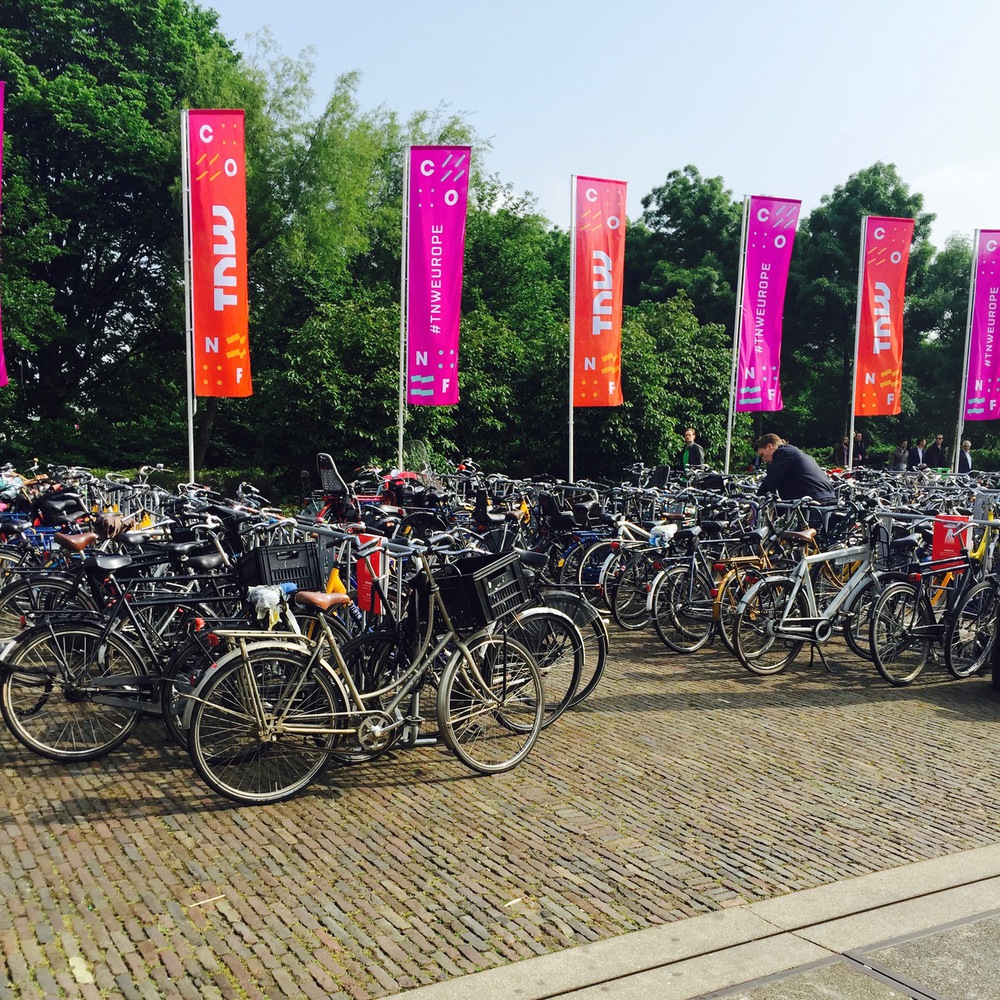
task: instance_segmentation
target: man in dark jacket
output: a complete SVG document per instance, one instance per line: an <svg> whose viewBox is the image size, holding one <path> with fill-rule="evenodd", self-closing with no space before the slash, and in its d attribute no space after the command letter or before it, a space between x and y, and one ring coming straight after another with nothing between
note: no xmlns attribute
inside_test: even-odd
<svg viewBox="0 0 1000 1000"><path fill-rule="evenodd" d="M787 501L809 497L822 502L832 502L836 499L831 481L815 460L797 448L784 443L777 434L765 434L755 442L754 449L768 467L765 477L758 489L758 494L775 493L783 500Z"/></svg>
<svg viewBox="0 0 1000 1000"><path fill-rule="evenodd" d="M934 442L926 449L924 456L924 460L927 466L931 468L941 468L946 466L946 458L943 445L943 435L939 434L935 436Z"/></svg>
<svg viewBox="0 0 1000 1000"><path fill-rule="evenodd" d="M704 453L700 445L695 442L696 433L694 428L685 428L684 435L685 446L678 454L675 463L676 467L685 471L689 466L704 466Z"/></svg>

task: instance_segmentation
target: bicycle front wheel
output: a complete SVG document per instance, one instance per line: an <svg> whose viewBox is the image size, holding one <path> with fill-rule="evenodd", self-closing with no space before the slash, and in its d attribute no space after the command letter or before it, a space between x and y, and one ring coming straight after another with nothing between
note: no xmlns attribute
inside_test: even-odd
<svg viewBox="0 0 1000 1000"><path fill-rule="evenodd" d="M577 689L585 663L585 650L581 631L567 614L554 608L542 606L524 609L502 623L502 631L526 647L534 657L541 671L545 695L545 710L542 729L552 724L571 704Z"/></svg>
<svg viewBox="0 0 1000 1000"><path fill-rule="evenodd" d="M946 631L944 642L945 662L950 673L957 678L969 677L978 672L991 658L996 635L997 621L997 591L994 583L985 581L972 587L962 598Z"/></svg>
<svg viewBox="0 0 1000 1000"><path fill-rule="evenodd" d="M438 690L437 711L439 730L447 745L463 764L479 773L500 773L513 768L527 756L541 731L545 709L542 677L534 657L522 644L503 636L480 633L467 645L468 655L459 649L445 668Z"/></svg>
<svg viewBox="0 0 1000 1000"><path fill-rule="evenodd" d="M209 787L229 799L245 804L265 804L285 800L304 790L322 770L345 725L346 703L341 691L322 667L308 664L308 657L302 650L262 643L234 652L220 660L195 694L188 729L188 745L194 767Z"/></svg>
<svg viewBox="0 0 1000 1000"><path fill-rule="evenodd" d="M137 702L148 698L148 689L141 680L147 676L141 659L129 643L113 633L105 635L100 627L67 622L23 632L6 650L0 692L0 710L10 731L22 744L40 756L59 761L77 761L97 759L119 747L129 737L143 713Z"/></svg>
<svg viewBox="0 0 1000 1000"><path fill-rule="evenodd" d="M640 550L634 553L609 588L608 602L615 622L623 629L636 631L645 628L649 623L651 616L648 606L648 599L653 579L660 570L660 559L653 551Z"/></svg>
<svg viewBox="0 0 1000 1000"><path fill-rule="evenodd" d="M931 612L914 585L901 581L889 585L879 596L872 607L869 634L869 640L875 665L880 675L889 683L898 686L911 684L923 670L929 656Z"/></svg>

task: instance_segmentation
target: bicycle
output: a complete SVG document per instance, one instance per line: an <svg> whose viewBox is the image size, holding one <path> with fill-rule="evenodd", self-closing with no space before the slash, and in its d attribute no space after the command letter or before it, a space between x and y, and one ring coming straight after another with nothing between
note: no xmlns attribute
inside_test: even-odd
<svg viewBox="0 0 1000 1000"><path fill-rule="evenodd" d="M370 632L340 647L320 619L322 638L258 641L236 634L236 648L213 664L190 697L186 719L190 754L198 774L216 792L243 804L279 802L305 789L334 755L357 748L379 754L392 745L416 746L423 718L415 711L422 688L435 687L438 736L464 765L480 773L506 772L527 757L540 732L545 708L541 673L530 651L505 635L481 631L466 639L454 627L425 547L385 542L386 551L396 558L416 560L418 570L409 609L419 608L418 594L426 594L425 610L413 643L397 641L396 631ZM490 579L505 576L511 561L501 556ZM480 608L483 618L495 618L497 608L486 598ZM378 687L364 691L356 681L362 670ZM298 593L296 600L308 602L316 597Z"/></svg>

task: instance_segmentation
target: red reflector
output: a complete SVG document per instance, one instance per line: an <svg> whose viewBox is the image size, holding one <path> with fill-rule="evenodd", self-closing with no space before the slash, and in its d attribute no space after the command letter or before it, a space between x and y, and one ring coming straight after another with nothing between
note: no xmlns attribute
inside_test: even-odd
<svg viewBox="0 0 1000 1000"><path fill-rule="evenodd" d="M20 626L22 629L26 627L27 623L27 619L25 615L21 615L19 621Z"/></svg>
<svg viewBox="0 0 1000 1000"><path fill-rule="evenodd" d="M710 593L711 597L715 600L718 596L718 588L711 588Z"/></svg>
<svg viewBox="0 0 1000 1000"><path fill-rule="evenodd" d="M214 633L209 633L206 637L206 641L207 645L214 648L219 646L223 643L219 636Z"/></svg>
<svg viewBox="0 0 1000 1000"><path fill-rule="evenodd" d="M195 617L193 621L195 631L200 631L204 629L206 624L205 620L200 617Z"/></svg>
<svg viewBox="0 0 1000 1000"><path fill-rule="evenodd" d="M610 542L610 547L612 551L618 551L620 547L620 543L617 539Z"/></svg>
<svg viewBox="0 0 1000 1000"><path fill-rule="evenodd" d="M718 562L713 564L713 572L717 573L721 573L725 571L727 567L727 564L723 562Z"/></svg>
<svg viewBox="0 0 1000 1000"><path fill-rule="evenodd" d="M918 572L914 573L908 574L907 578L908 582L916 584L920 583L922 579L922 573Z"/></svg>

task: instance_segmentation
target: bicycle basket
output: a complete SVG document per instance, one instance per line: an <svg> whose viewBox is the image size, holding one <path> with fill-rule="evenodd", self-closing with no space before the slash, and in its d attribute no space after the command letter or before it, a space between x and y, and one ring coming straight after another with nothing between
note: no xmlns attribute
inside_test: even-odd
<svg viewBox="0 0 1000 1000"><path fill-rule="evenodd" d="M248 550L238 558L236 568L240 583L246 587L286 583L292 583L304 590L322 590L317 549L315 542L294 544L263 546Z"/></svg>
<svg viewBox="0 0 1000 1000"><path fill-rule="evenodd" d="M488 555L467 557L452 564L437 577L442 599L455 628L460 631L476 630L524 604L529 596L525 576L517 553L512 552L500 556Z"/></svg>

